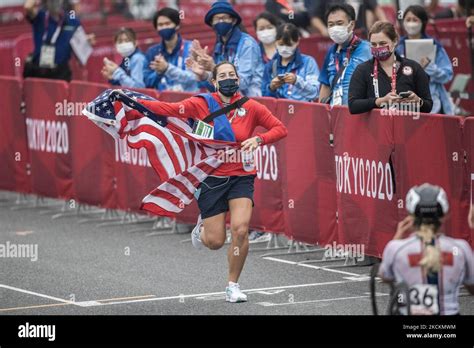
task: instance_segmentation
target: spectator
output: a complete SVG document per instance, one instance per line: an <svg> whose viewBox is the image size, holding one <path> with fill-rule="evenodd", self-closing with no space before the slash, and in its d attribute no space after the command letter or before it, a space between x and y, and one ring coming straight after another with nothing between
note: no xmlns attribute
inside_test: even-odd
<svg viewBox="0 0 474 348"><path fill-rule="evenodd" d="M278 98L290 99L309 102L313 101L317 98L319 91L319 81L318 83L319 69L317 64L313 57L302 54L298 48L300 37L298 29L294 24L286 23L278 27L276 40L277 44L277 55L268 63L265 66L262 88L263 95Z"/></svg>
<svg viewBox="0 0 474 348"><path fill-rule="evenodd" d="M474 2L471 0L458 0L457 4L453 7L447 7L440 11L435 14L435 19L439 19L460 18L467 17L467 24L469 27L469 16L472 16L474 19Z"/></svg>
<svg viewBox="0 0 474 348"><path fill-rule="evenodd" d="M26 0L24 6L27 19L31 23L33 30L34 52L26 59L23 77L33 77L65 80L70 82L72 75L69 65L69 61L71 57L72 49L70 41L76 29L81 25L79 19L74 16L70 16L66 14L63 8L63 0L46 0L44 8L38 8L35 4L36 0Z"/></svg>
<svg viewBox="0 0 474 348"><path fill-rule="evenodd" d="M371 44L373 59L358 65L351 78L349 90L349 109L352 114L357 114L367 112L375 108L390 108L405 104L409 105L414 112L431 112L432 104L429 86L429 77L420 65L415 61L401 57L395 51L398 41L398 36L392 23L386 22L376 22L369 31L369 40ZM401 92L411 92L406 96L402 97L397 94Z"/></svg>
<svg viewBox="0 0 474 348"><path fill-rule="evenodd" d="M333 4L327 11L325 17L325 22L329 28L329 34L334 43L327 52L322 70L319 79L321 86L319 101L323 103L328 103L332 105L347 105L349 85L353 72L357 66L371 58L370 47L368 42L357 37L353 32L355 24L355 12L352 6L345 4Z"/></svg>
<svg viewBox="0 0 474 348"><path fill-rule="evenodd" d="M190 91L193 92L198 90L197 80L193 72L187 70L185 62L190 53L192 42L183 39L179 33L180 25L180 15L177 10L170 8L163 8L154 14L153 24L162 40L160 43L149 48L146 53L146 63L144 69L144 80L146 87L154 88L158 90Z"/></svg>
<svg viewBox="0 0 474 348"><path fill-rule="evenodd" d="M200 43L196 39L193 43L192 54L192 59L188 60L188 65L195 73L202 82L200 86L205 87L212 91L214 90L214 86L210 82L211 72L215 65L223 61L227 61L232 63L236 66L238 74L240 78L240 89L242 94L251 97L261 96L261 83L264 65L258 44L250 35L241 31L239 27L241 21L241 17L227 1L216 1L212 6L205 16L205 23L213 28L217 35L217 39L212 57L207 53L207 49L201 47Z"/></svg>
<svg viewBox="0 0 474 348"><path fill-rule="evenodd" d="M402 37L397 48L397 53L405 58L405 41L408 39L433 39L436 46L436 56L434 61L430 61L427 57L423 58L419 63L430 77L430 90L433 102L431 113L454 115L454 107L444 85L453 79L453 69L451 61L442 45L435 39L427 35L425 31L428 20L428 14L422 6L416 5L411 5L405 11L403 17L403 25L407 36Z"/></svg>
<svg viewBox="0 0 474 348"><path fill-rule="evenodd" d="M272 14L267 12L262 12L254 21L254 26L258 40L260 41L260 47L262 59L265 64L269 62L276 54L276 42L277 28L280 24L280 20Z"/></svg>
<svg viewBox="0 0 474 348"><path fill-rule="evenodd" d="M108 59L104 57L104 66L101 72L104 77L112 84L127 87L142 88L146 87L143 80L143 70L146 64L146 57L137 46L136 39L136 33L131 28L121 28L117 33L114 40L116 49L117 51L123 58L120 66Z"/></svg>
<svg viewBox="0 0 474 348"><path fill-rule="evenodd" d="M265 4L265 9L270 13L276 16L285 22L289 22L293 24L299 28L307 29L310 25L310 19L306 10L303 8L300 10L296 7L293 0L267 0Z"/></svg>
<svg viewBox="0 0 474 348"><path fill-rule="evenodd" d="M341 0L306 0L305 3L311 18L311 26L324 36L328 36L327 30L324 24L325 19L324 15L331 6L337 4L342 5L346 3L354 8L356 15L355 29L362 29L365 33L368 27L369 29L376 20L386 21L386 17L384 11L378 4L377 0L351 0L347 1Z"/></svg>

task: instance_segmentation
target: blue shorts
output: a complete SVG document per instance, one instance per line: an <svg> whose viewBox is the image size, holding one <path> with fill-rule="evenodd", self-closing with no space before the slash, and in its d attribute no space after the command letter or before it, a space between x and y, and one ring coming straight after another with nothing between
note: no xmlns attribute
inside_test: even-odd
<svg viewBox="0 0 474 348"><path fill-rule="evenodd" d="M252 201L252 205L254 205L253 199L254 187L254 182L256 175L247 175L243 176L236 176L222 177L210 176L205 179L199 186L200 191L198 199L198 205L201 212L201 218L203 219L217 215L221 213L229 211L229 206L228 201L237 198L248 198Z"/></svg>

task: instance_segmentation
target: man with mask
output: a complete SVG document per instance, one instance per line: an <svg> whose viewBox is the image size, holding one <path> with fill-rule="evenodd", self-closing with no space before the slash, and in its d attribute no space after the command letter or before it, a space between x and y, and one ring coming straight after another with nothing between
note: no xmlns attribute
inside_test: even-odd
<svg viewBox="0 0 474 348"><path fill-rule="evenodd" d="M144 68L143 74L146 87L159 90L188 91L193 92L198 90L198 82L194 73L186 69L186 64L185 62L189 55L192 42L183 39L179 33L180 25L180 14L177 10L170 8L163 8L156 13L153 19L153 24L162 40L160 43L149 48L146 54L147 61Z"/></svg>
<svg viewBox="0 0 474 348"><path fill-rule="evenodd" d="M192 51L192 58L189 62L190 68L197 74L198 78L202 81L201 86L213 91L213 87L210 82L211 78L211 72L215 65L223 61L227 61L232 63L236 66L240 79L240 89L243 95L254 97L261 96L261 87L264 65L259 46L255 40L249 35L241 31L239 27L242 20L240 16L227 1L218 1L213 3L211 8L205 16L205 23L214 29L217 35L217 39L212 57L207 54L206 50L202 49L199 42L195 41Z"/></svg>
<svg viewBox="0 0 474 348"><path fill-rule="evenodd" d="M26 17L33 27L34 52L26 58L23 77L33 77L65 80L70 81L72 77L72 73L69 65L69 61L71 57L72 49L70 41L77 28L81 25L79 19L75 16L71 16L63 10L64 0L46 0L44 8L37 8L35 0L26 0L24 6L26 13Z"/></svg>
<svg viewBox="0 0 474 348"><path fill-rule="evenodd" d="M325 59L324 64L319 76L319 81L321 85L319 97L319 101L323 103L328 103L332 105L348 105L348 93L349 85L352 74L357 66L371 58L370 44L366 41L359 39L353 32L355 24L355 12L353 7L347 4L335 4L328 8L325 16L328 29L329 36L336 43L329 49Z"/></svg>

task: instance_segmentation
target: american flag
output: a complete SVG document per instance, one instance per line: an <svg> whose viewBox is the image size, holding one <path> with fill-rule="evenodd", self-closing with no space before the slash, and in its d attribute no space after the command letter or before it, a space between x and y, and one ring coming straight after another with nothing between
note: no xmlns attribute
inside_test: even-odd
<svg viewBox="0 0 474 348"><path fill-rule="evenodd" d="M221 158L218 154L218 150L230 152L237 148L237 143L202 138L193 134L191 126L184 120L176 117L164 117L155 114L141 104L139 100L157 100L144 94L128 90L116 90L108 89L87 105L82 113L97 125L115 138L125 138L129 147L137 149L146 148L150 163L160 178L162 183L142 200L141 208L156 215L165 216L173 216L183 210L185 206L191 203L195 192L200 183L218 167L223 163ZM140 117L135 113L129 113L130 109L140 111Z"/></svg>

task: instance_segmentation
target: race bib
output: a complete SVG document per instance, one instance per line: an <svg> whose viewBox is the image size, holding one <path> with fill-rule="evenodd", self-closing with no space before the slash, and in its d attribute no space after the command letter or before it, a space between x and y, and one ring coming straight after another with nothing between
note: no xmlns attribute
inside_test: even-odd
<svg viewBox="0 0 474 348"><path fill-rule="evenodd" d="M208 124L207 123L200 120L196 120L194 124L193 129L193 134L194 134L207 139L213 139L214 135L214 128L212 125Z"/></svg>
<svg viewBox="0 0 474 348"><path fill-rule="evenodd" d="M410 301L410 307L412 315L435 315L439 314L438 289L437 285L427 284L417 284L419 285L412 286L409 291Z"/></svg>
<svg viewBox="0 0 474 348"><path fill-rule="evenodd" d="M39 63L40 68L54 68L55 66L54 59L55 61L55 50L56 50L55 46L51 45L47 45L43 44L41 48Z"/></svg>

